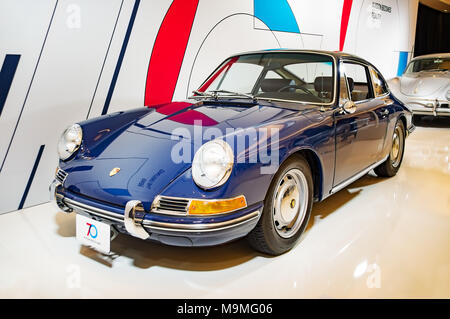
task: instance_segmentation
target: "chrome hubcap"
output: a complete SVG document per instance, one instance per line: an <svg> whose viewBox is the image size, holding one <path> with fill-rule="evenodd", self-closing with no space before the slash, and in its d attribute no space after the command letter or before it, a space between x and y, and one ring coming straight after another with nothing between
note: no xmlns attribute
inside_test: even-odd
<svg viewBox="0 0 450 319"><path fill-rule="evenodd" d="M390 155L391 162L394 167L398 166L400 162L403 148L403 133L400 127L398 126L397 125L394 131L392 146L391 150Z"/></svg>
<svg viewBox="0 0 450 319"><path fill-rule="evenodd" d="M274 195L273 204L273 222L276 230L279 235L284 238L289 238L296 234L302 224L306 214L308 203L308 189L306 177L304 175L299 169L290 169L283 177L278 184Z"/></svg>

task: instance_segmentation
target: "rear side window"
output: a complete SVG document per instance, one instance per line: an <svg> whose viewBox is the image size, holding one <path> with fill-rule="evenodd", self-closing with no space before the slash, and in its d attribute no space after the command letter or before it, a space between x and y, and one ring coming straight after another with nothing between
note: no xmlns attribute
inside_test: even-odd
<svg viewBox="0 0 450 319"><path fill-rule="evenodd" d="M377 97L385 94L388 93L387 85L381 76L377 71L372 68L370 68L370 72L372 79L374 87L374 92Z"/></svg>
<svg viewBox="0 0 450 319"><path fill-rule="evenodd" d="M344 62L344 68L352 101L356 102L365 100L373 98L370 79L369 80L367 67L360 64L354 63Z"/></svg>

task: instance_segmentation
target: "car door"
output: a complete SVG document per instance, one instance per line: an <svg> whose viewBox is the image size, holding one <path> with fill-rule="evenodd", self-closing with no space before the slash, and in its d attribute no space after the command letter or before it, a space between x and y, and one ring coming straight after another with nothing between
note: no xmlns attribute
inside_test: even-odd
<svg viewBox="0 0 450 319"><path fill-rule="evenodd" d="M389 119L390 114L394 113L393 105L394 101L390 99L389 95L389 91L385 80L377 70L372 67L369 67L375 98L373 103L374 103L375 112L378 118L378 125L374 134L380 137L378 147L378 152L376 155L376 161L382 160L383 152L388 146L388 142L389 142L386 138L388 129Z"/></svg>
<svg viewBox="0 0 450 319"><path fill-rule="evenodd" d="M335 123L336 131L335 135L336 151L334 185L335 187L348 180L374 163L375 163L383 145L387 120L379 121L383 116L380 103L374 97L374 91L368 66L364 64L354 61L347 61L340 64L341 84L342 90L347 90L348 99L354 102L356 109L353 113L345 112L342 107L337 108L335 114ZM340 101L341 107L345 100L345 92L341 92L341 97Z"/></svg>

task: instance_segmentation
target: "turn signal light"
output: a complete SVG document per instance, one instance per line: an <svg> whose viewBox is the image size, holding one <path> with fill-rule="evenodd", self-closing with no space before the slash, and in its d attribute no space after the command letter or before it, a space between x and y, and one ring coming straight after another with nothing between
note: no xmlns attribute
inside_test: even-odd
<svg viewBox="0 0 450 319"><path fill-rule="evenodd" d="M244 194L235 198L230 199L216 200L197 200L199 199L192 200L189 206L188 213L190 215L208 215L225 213L234 211L238 209L245 208L247 205L246 200Z"/></svg>

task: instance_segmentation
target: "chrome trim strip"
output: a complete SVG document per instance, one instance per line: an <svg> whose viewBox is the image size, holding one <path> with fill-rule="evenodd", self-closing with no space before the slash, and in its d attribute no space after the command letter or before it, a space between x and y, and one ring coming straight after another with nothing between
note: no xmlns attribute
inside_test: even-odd
<svg viewBox="0 0 450 319"><path fill-rule="evenodd" d="M257 210L243 216L230 220L222 222L205 224L188 224L168 223L143 220L142 225L143 227L148 229L182 232L207 232L226 229L246 223L258 218L261 212ZM117 222L124 223L124 217L123 215L111 212L74 201L70 199L64 198L64 201L69 207L78 209L86 213L96 215L103 218Z"/></svg>
<svg viewBox="0 0 450 319"><path fill-rule="evenodd" d="M245 223L249 222L259 217L260 213L258 210L253 212L245 215L235 219L229 220L224 222L203 224L180 224L168 223L156 222L144 220L143 225L146 228L151 229L171 231L184 232L206 232L222 230L241 225Z"/></svg>
<svg viewBox="0 0 450 319"><path fill-rule="evenodd" d="M67 198L62 199L68 206L72 206L79 209L83 210L89 213L96 214L102 217L116 221L123 222L124 218L122 214L119 214L108 211L101 209L77 202Z"/></svg>
<svg viewBox="0 0 450 319"><path fill-rule="evenodd" d="M375 163L346 180L331 189L330 194L333 194L339 191L355 181L360 178L366 174L372 169L376 167L382 163L387 159L389 155L386 155L382 160Z"/></svg>

